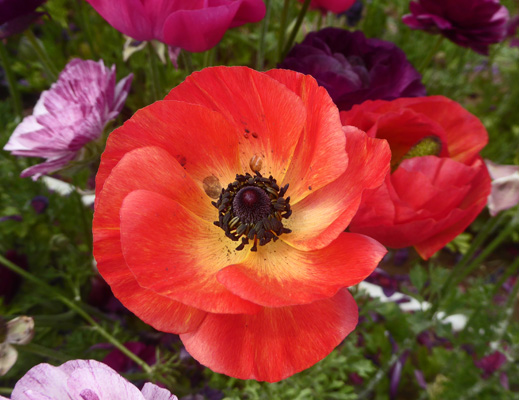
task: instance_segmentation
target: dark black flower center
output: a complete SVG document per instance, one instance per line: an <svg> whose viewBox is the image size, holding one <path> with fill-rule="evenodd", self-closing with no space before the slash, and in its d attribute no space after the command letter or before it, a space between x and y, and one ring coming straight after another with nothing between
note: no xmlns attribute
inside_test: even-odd
<svg viewBox="0 0 519 400"><path fill-rule="evenodd" d="M249 174L241 175L236 175L236 180L223 189L217 202L211 202L219 211L219 220L213 223L223 229L227 237L234 241L241 239L242 243L235 249L241 250L253 240L251 251L257 251L257 243L262 246L272 241L276 241L281 234L291 233L291 230L283 227L282 218L289 218L292 212L290 208L290 197L283 198L288 188L288 184L281 189L277 184L275 179L271 176L267 178L262 176L258 171L255 176Z"/></svg>

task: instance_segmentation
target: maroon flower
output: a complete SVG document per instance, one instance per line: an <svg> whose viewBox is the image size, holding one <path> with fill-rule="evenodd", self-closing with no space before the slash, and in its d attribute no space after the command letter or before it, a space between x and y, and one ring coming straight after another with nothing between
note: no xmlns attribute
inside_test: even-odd
<svg viewBox="0 0 519 400"><path fill-rule="evenodd" d="M507 24L509 17L509 11L497 0L420 0L409 3L411 14L403 16L403 22L411 28L423 30L434 33L439 32L453 42L461 46L470 48L483 55L488 55L488 49L489 45L502 41L506 34Z"/></svg>
<svg viewBox="0 0 519 400"><path fill-rule="evenodd" d="M118 349L115 349L106 355L102 362L112 368L119 373L124 373L133 372L139 370L140 368L136 363ZM149 365L154 365L156 362L156 350L154 346L148 345L141 342L127 342L123 345L133 353L145 361Z"/></svg>
<svg viewBox="0 0 519 400"><path fill-rule="evenodd" d="M425 96L426 92L421 80L421 76L408 61L404 52L391 42L375 39L367 39L361 31L351 32L337 28L326 28L320 31L308 34L302 43L294 46L286 58L278 67L289 69L313 76L321 86L325 87L340 110L346 111L366 100L373 100L382 99L389 100L401 97L412 97Z"/></svg>
<svg viewBox="0 0 519 400"><path fill-rule="evenodd" d="M35 9L44 3L47 0L0 0L0 39L6 38L12 35L23 31L32 23L38 19L43 14L40 12L36 12Z"/></svg>
<svg viewBox="0 0 519 400"><path fill-rule="evenodd" d="M14 296L18 290L21 282L20 276L15 273L2 264L0 262L0 300L2 298L4 303L8 303ZM28 261L26 256L22 254L18 254L16 251L11 249L4 253L4 257L13 263L26 270L28 267Z"/></svg>
<svg viewBox="0 0 519 400"><path fill-rule="evenodd" d="M496 351L474 362L475 366L479 368L483 371L482 375L483 379L487 379L503 365L507 360L505 355L499 351Z"/></svg>

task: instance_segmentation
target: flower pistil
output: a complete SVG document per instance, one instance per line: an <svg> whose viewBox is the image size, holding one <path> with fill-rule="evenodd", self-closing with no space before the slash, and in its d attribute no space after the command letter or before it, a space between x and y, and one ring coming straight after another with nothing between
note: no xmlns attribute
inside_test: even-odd
<svg viewBox="0 0 519 400"><path fill-rule="evenodd" d="M272 241L276 241L281 234L292 232L283 226L282 219L289 218L292 212L290 206L290 197L285 198L289 185L280 188L273 176L264 177L256 170L254 177L248 173L244 175L237 174L235 181L229 184L226 189L222 189L218 201L211 203L218 209L219 219L213 223L224 230L226 236L235 242L241 238L242 242L235 250L242 250L251 240L255 240L250 251L257 251L257 243L262 246Z"/></svg>

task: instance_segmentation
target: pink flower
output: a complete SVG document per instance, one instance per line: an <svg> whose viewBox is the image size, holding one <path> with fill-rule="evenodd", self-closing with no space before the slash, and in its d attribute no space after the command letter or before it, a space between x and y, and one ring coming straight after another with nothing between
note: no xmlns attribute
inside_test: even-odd
<svg viewBox="0 0 519 400"><path fill-rule="evenodd" d="M73 59L62 71L57 82L53 84L49 90L43 92L33 111L33 115L27 116L16 128L4 149L18 156L47 158L45 162L33 166L23 171L21 177L32 176L36 181L41 175L59 170L76 157L78 152L87 143L100 137L106 124L117 116L121 110L127 97L133 76L129 75L116 84L115 66L108 68L104 66L103 61L96 62L88 60Z"/></svg>
<svg viewBox="0 0 519 400"><path fill-rule="evenodd" d="M179 47L192 52L202 52L215 46L222 38L227 29L239 26L246 23L259 21L265 16L265 6L262 0L109 0L87 0L92 6L108 23L121 32L139 41L149 41L154 39L175 47Z"/></svg>
<svg viewBox="0 0 519 400"><path fill-rule="evenodd" d="M492 188L489 196L487 205L492 216L496 215L501 211L511 208L519 204L519 165L499 165L489 160L485 160L486 165L492 179Z"/></svg>
<svg viewBox="0 0 519 400"><path fill-rule="evenodd" d="M71 360L57 367L46 364L39 364L29 370L16 384L11 396L11 400L46 400L53 399L90 400L114 399L137 400L179 400L167 390L150 383L146 383L141 391L105 364L94 360ZM8 400L4 397L0 396L0 399Z"/></svg>

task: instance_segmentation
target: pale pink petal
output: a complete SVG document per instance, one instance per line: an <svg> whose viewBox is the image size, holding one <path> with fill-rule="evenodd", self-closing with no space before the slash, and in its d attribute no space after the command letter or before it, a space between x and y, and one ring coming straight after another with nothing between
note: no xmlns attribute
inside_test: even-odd
<svg viewBox="0 0 519 400"><path fill-rule="evenodd" d="M154 384L150 383L146 383L142 390L142 394L145 400L179 400L175 395L173 395L166 389L161 388Z"/></svg>

